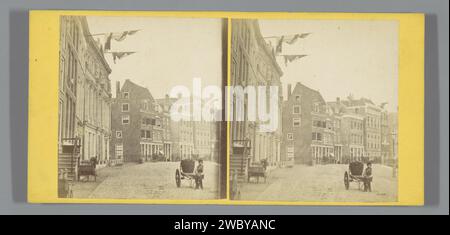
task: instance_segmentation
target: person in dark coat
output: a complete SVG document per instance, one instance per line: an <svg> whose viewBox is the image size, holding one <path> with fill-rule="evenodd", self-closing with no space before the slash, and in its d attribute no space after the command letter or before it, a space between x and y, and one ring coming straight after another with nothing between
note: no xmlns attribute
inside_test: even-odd
<svg viewBox="0 0 450 235"><path fill-rule="evenodd" d="M90 160L90 162L94 169L96 169L96 165L98 164L98 159L96 155L94 158L93 156Z"/></svg>
<svg viewBox="0 0 450 235"><path fill-rule="evenodd" d="M196 189L203 189L203 183L202 183L204 176L204 168L203 161L204 160L200 159L198 160L198 164L195 170L195 177Z"/></svg>
<svg viewBox="0 0 450 235"><path fill-rule="evenodd" d="M371 192L371 187L372 177L372 165L369 161L367 164L366 170L365 168L363 175L364 185L364 192Z"/></svg>

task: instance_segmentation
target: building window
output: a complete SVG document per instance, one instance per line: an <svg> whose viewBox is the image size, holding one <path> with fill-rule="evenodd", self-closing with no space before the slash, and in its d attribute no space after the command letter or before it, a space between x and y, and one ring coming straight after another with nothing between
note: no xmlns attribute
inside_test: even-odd
<svg viewBox="0 0 450 235"><path fill-rule="evenodd" d="M312 135L312 140L321 141L322 139L322 134L320 133L313 132Z"/></svg>
<svg viewBox="0 0 450 235"><path fill-rule="evenodd" d="M116 137L117 139L121 139L122 137L122 131L116 131Z"/></svg>
<svg viewBox="0 0 450 235"><path fill-rule="evenodd" d="M295 98L296 101L299 102L300 102L300 95L296 95Z"/></svg>
<svg viewBox="0 0 450 235"><path fill-rule="evenodd" d="M313 126L316 127L322 128L326 128L327 124L326 125L326 121L314 120L313 121Z"/></svg>
<svg viewBox="0 0 450 235"><path fill-rule="evenodd" d="M294 105L293 108L293 114L300 114L301 110L300 105Z"/></svg>
<svg viewBox="0 0 450 235"><path fill-rule="evenodd" d="M320 104L318 103L314 103L313 106L313 112L319 113L320 111Z"/></svg>
<svg viewBox="0 0 450 235"><path fill-rule="evenodd" d="M116 144L115 149L115 154L117 159L121 159L123 156L123 145L121 144Z"/></svg>
<svg viewBox="0 0 450 235"><path fill-rule="evenodd" d="M287 136L287 140L293 140L294 138L293 133L288 133Z"/></svg>
<svg viewBox="0 0 450 235"><path fill-rule="evenodd" d="M150 139L152 138L151 131L149 130L141 130L141 138L146 139Z"/></svg>
<svg viewBox="0 0 450 235"><path fill-rule="evenodd" d="M127 103L123 103L122 106L122 112L129 112L129 104Z"/></svg>
<svg viewBox="0 0 450 235"><path fill-rule="evenodd" d="M123 92L123 98L125 99L129 99L129 92Z"/></svg>
<svg viewBox="0 0 450 235"><path fill-rule="evenodd" d="M301 121L301 119L299 118L293 118L293 127L300 127Z"/></svg>
<svg viewBox="0 0 450 235"><path fill-rule="evenodd" d="M129 124L130 123L130 119L129 115L125 115L123 116L122 117L122 124Z"/></svg>

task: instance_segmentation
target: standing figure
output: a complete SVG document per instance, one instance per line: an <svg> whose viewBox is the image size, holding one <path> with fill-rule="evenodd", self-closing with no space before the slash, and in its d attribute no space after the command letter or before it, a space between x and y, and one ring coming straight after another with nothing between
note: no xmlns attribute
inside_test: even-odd
<svg viewBox="0 0 450 235"><path fill-rule="evenodd" d="M202 183L204 176L204 168L203 161L204 160L200 159L198 160L198 164L195 170L195 177L196 189L203 189L203 183Z"/></svg>
<svg viewBox="0 0 450 235"><path fill-rule="evenodd" d="M371 162L368 162L367 165L366 170L365 168L363 176L364 184L364 192L371 192L371 187L372 177L372 166Z"/></svg>

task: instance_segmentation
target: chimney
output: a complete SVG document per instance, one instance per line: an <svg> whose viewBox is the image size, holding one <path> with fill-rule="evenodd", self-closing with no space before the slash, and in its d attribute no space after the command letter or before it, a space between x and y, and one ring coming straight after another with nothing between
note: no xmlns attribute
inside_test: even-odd
<svg viewBox="0 0 450 235"><path fill-rule="evenodd" d="M119 98L120 92L120 81L116 81L116 98Z"/></svg>
<svg viewBox="0 0 450 235"><path fill-rule="evenodd" d="M289 84L288 85L287 91L288 89L287 93L288 91L287 99L288 97L288 100L291 95L292 90L292 86L293 85Z"/></svg>

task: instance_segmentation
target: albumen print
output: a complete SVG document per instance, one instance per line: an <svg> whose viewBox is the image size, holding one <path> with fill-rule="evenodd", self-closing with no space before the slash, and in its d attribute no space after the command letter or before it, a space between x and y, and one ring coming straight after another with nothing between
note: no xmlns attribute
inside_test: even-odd
<svg viewBox="0 0 450 235"><path fill-rule="evenodd" d="M260 201L345 202L388 202L397 201L397 165L398 155L397 146L398 127L397 123L398 101L398 22L375 20L279 20L233 19L231 37L231 80L233 87L231 98L232 114L230 156L231 200Z"/></svg>

